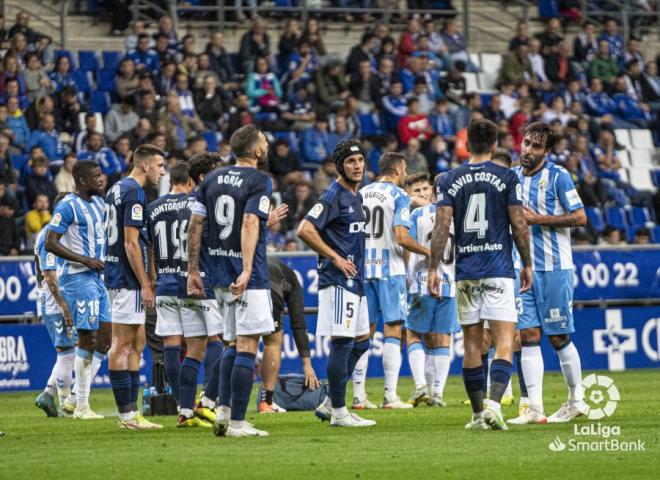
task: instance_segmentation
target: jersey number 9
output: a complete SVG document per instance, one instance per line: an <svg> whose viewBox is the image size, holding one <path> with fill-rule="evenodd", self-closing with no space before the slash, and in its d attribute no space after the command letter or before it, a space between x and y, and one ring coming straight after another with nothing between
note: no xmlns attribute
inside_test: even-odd
<svg viewBox="0 0 660 480"><path fill-rule="evenodd" d="M219 239L224 240L226 239L231 235L233 228L235 212L235 201L230 195L222 195L217 198L215 206L215 218L218 225L221 229L219 235Z"/></svg>

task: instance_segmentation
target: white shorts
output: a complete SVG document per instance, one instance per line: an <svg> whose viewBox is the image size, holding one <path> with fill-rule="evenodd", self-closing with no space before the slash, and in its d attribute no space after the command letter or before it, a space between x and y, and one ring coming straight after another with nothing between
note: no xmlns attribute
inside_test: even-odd
<svg viewBox="0 0 660 480"><path fill-rule="evenodd" d="M247 289L236 301L228 288L215 288L214 292L218 303L221 317L224 321L224 341L234 341L237 336L265 335L273 332L275 327L272 315L272 303L269 289Z"/></svg>
<svg viewBox="0 0 660 480"><path fill-rule="evenodd" d="M347 337L354 338L368 334L370 330L368 308L366 296L360 296L339 286L331 286L323 289L318 292L319 309L316 334L320 336Z"/></svg>
<svg viewBox="0 0 660 480"><path fill-rule="evenodd" d="M112 323L131 325L145 325L146 313L143 307L140 290L120 289L109 289L108 292L110 301Z"/></svg>
<svg viewBox="0 0 660 480"><path fill-rule="evenodd" d="M457 280L457 296L459 321L461 325L471 325L488 320L517 322L517 313L514 292L514 278L485 278L474 280Z"/></svg>
<svg viewBox="0 0 660 480"><path fill-rule="evenodd" d="M185 337L221 335L224 331L224 324L217 301L214 299L180 299L181 305L181 315Z"/></svg>

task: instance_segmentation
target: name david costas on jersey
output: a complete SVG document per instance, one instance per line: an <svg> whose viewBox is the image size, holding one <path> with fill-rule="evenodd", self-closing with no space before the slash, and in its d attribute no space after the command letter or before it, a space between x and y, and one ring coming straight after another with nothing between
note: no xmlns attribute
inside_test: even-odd
<svg viewBox="0 0 660 480"><path fill-rule="evenodd" d="M453 197L457 195L460 189L467 184L475 182L487 182L494 186L498 192L503 192L507 186L497 175L491 172L483 171L473 173L467 173L456 179L447 190L447 193Z"/></svg>

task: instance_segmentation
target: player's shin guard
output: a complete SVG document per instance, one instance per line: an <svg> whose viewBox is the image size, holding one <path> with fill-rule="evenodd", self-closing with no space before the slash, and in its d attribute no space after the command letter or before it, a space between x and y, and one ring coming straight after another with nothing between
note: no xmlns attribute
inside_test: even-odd
<svg viewBox="0 0 660 480"><path fill-rule="evenodd" d="M393 400L397 398L397 390L399 374L402 362L401 353L400 339L389 337L385 339L383 351L384 385L385 395L384 394L386 400Z"/></svg>
<svg viewBox="0 0 660 480"><path fill-rule="evenodd" d="M528 398L527 386L526 385L522 367L522 351L515 351L516 369L517 369L519 385L520 389L520 398Z"/></svg>
<svg viewBox="0 0 660 480"><path fill-rule="evenodd" d="M425 370L425 354L423 346L420 342L415 342L408 347L408 358L416 389L421 389L426 385Z"/></svg>
<svg viewBox="0 0 660 480"><path fill-rule="evenodd" d="M543 413L543 386L544 364L540 345L522 345L521 366L526 385L530 405L538 412Z"/></svg>
<svg viewBox="0 0 660 480"><path fill-rule="evenodd" d="M57 360L54 367L53 372L55 375L60 407L62 407L66 399L71 392L71 387L73 380L73 371L76 355L74 348L57 353Z"/></svg>
<svg viewBox="0 0 660 480"><path fill-rule="evenodd" d="M345 405L346 385L349 374L349 361L354 345L354 340L350 338L338 338L332 340L327 366L329 390L333 414L338 410L345 410ZM367 352L360 356L360 361L363 356L367 354Z"/></svg>
<svg viewBox="0 0 660 480"><path fill-rule="evenodd" d="M130 407L131 385L131 378L128 370L110 370L109 375L113 393L120 417L123 420L127 420L135 416Z"/></svg>
<svg viewBox="0 0 660 480"><path fill-rule="evenodd" d="M366 380L369 357L369 352L365 351L360 357L354 366L354 369L352 375L354 396L361 400L366 397Z"/></svg>
<svg viewBox="0 0 660 480"><path fill-rule="evenodd" d="M427 347L425 350L425 375L426 385L432 386L434 381L435 375L435 365L433 357L430 352L430 348Z"/></svg>
<svg viewBox="0 0 660 480"><path fill-rule="evenodd" d="M219 379L220 373L221 355L216 360L214 364L209 367L210 371L207 382L204 388L204 395L201 400L202 406L209 408L214 408L219 394Z"/></svg>
<svg viewBox="0 0 660 480"><path fill-rule="evenodd" d="M347 369L347 381L353 374L357 364L369 350L371 343L370 339L368 337L366 340L360 341L354 341L348 360Z"/></svg>
<svg viewBox="0 0 660 480"><path fill-rule="evenodd" d="M483 385L486 381L483 366L468 368L463 367L462 371L465 388L470 400L471 406L474 413L479 413L483 411L483 404L484 398Z"/></svg>
<svg viewBox="0 0 660 480"><path fill-rule="evenodd" d="M77 385L76 391L77 405L78 409L88 405L89 398L89 394L91 387L91 362L92 364L93 353L78 347L76 350L76 357L74 363L74 367Z"/></svg>
<svg viewBox="0 0 660 480"><path fill-rule="evenodd" d="M569 389L569 401L574 402L580 402L584 400L583 393L582 382L581 362L579 354L574 344L569 340L566 344L562 345L557 351L560 362L561 370Z"/></svg>
<svg viewBox="0 0 660 480"><path fill-rule="evenodd" d="M91 373L92 385L94 382L94 380L100 369L102 363L105 357L105 353L97 352L95 351L93 355L91 367Z"/></svg>
<svg viewBox="0 0 660 480"><path fill-rule="evenodd" d="M131 383L130 404L131 410L135 412L139 412L137 404L140 387L141 383L140 382L140 376L139 371L129 371L129 375Z"/></svg>
<svg viewBox="0 0 660 480"><path fill-rule="evenodd" d="M181 360L180 362L181 349L181 345L169 345L164 347L164 367L167 380L172 389L173 395L175 396L177 403L180 403L180 391L179 386L180 382Z"/></svg>
<svg viewBox="0 0 660 480"><path fill-rule="evenodd" d="M222 342L218 341L208 342L206 353L204 359L204 382L205 390L206 392L206 387L209 383L213 374L213 367L222 356L224 345Z"/></svg>
<svg viewBox="0 0 660 480"><path fill-rule="evenodd" d="M192 418L196 392L197 380L201 363L201 362L193 358L186 357L183 362L180 373L180 400L181 414L188 418Z"/></svg>
<svg viewBox="0 0 660 480"><path fill-rule="evenodd" d="M491 364L490 371L491 386L490 397L491 400L499 404L510 380L512 369L512 364L508 361L504 359L494 359Z"/></svg>
<svg viewBox="0 0 660 480"><path fill-rule="evenodd" d="M439 347L434 349L432 357L434 362L434 371L435 369L433 384L433 395L443 396L444 389L446 384L450 367L449 347Z"/></svg>
<svg viewBox="0 0 660 480"><path fill-rule="evenodd" d="M482 367L484 374L484 382L482 386L482 390L485 398L487 396L489 376L489 365L490 367L489 354L487 353L481 355L482 363Z"/></svg>
<svg viewBox="0 0 660 480"><path fill-rule="evenodd" d="M237 352L231 376L231 421L244 421L253 384L253 380L255 369L255 355L249 352Z"/></svg>
<svg viewBox="0 0 660 480"><path fill-rule="evenodd" d="M54 398L57 396L57 377L55 371L55 367L54 365L49 378L43 391L48 394Z"/></svg>
<svg viewBox="0 0 660 480"><path fill-rule="evenodd" d="M237 355L236 346L230 346L225 350L220 363L219 380L219 405L228 407L231 406L232 392L232 387L231 380L234 363Z"/></svg>

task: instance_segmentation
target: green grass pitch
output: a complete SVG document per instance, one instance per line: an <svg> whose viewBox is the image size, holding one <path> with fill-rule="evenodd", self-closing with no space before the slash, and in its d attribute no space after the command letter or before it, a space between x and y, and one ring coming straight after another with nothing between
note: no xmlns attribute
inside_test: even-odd
<svg viewBox="0 0 660 480"><path fill-rule="evenodd" d="M379 421L376 427L364 429L339 429L317 421L310 412L260 416L255 413L253 394L248 419L271 434L268 438L231 439L215 437L210 429L176 429L174 417L156 417L166 427L159 431L127 431L118 429L116 417L84 422L66 418L47 418L33 403L35 392L0 394L0 430L6 433L0 440L0 479L72 478L175 479L227 478L292 479L421 479L450 478L517 479L606 479L660 478L660 369L603 374L613 377L622 397L613 416L601 422L601 426L620 427L618 441L643 441L644 452L550 451L549 444L557 437L567 445L570 439L592 442L604 441L601 437L574 434L574 424L516 427L506 432L467 432L463 427L470 414L469 408L461 403L465 397L461 377L450 377L445 394L447 408L420 407L405 411L368 411L364 416ZM546 374L544 394L547 414L552 413L565 399L566 391L561 374ZM92 390L91 404L97 412L111 416L114 408L111 390ZM368 380L367 387L371 400L380 400L382 380ZM402 395L411 392L412 380L402 377L399 389ZM599 423L580 418L575 424L583 429ZM504 407L505 415L510 418L516 415L516 407Z"/></svg>

